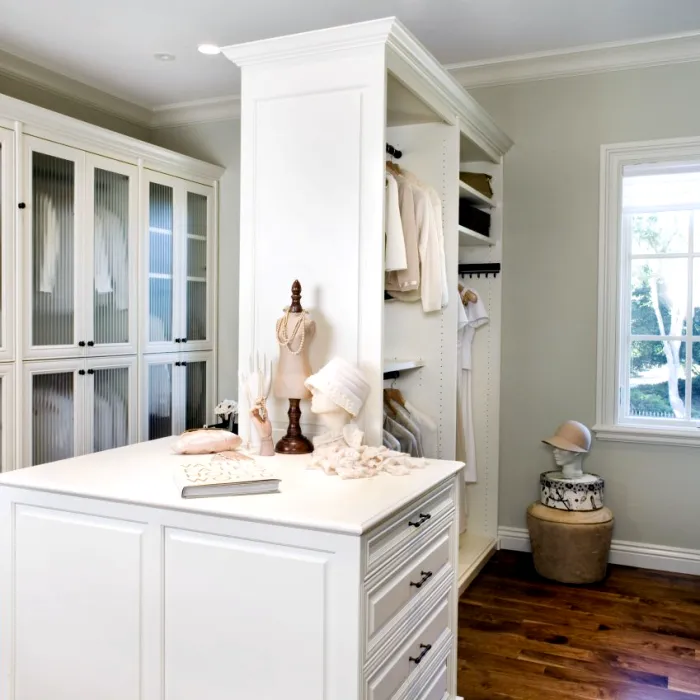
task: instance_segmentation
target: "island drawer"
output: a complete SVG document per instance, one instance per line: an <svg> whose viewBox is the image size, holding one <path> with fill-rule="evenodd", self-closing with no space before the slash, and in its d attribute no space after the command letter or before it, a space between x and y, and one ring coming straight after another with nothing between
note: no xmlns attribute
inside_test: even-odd
<svg viewBox="0 0 700 700"><path fill-rule="evenodd" d="M429 539L400 568L388 567L365 585L366 633L366 647L368 656L372 653L378 642L386 637L395 624L420 605L444 579L447 572L452 570L451 552L453 548L452 535L452 519L443 520L439 530Z"/></svg>
<svg viewBox="0 0 700 700"><path fill-rule="evenodd" d="M415 501L387 521L379 525L370 532L365 541L365 573L368 578L389 559L400 555L404 558L410 556L421 543L432 536L442 520L441 516L455 509L455 495L454 480L450 479L422 497L419 501Z"/></svg>
<svg viewBox="0 0 700 700"><path fill-rule="evenodd" d="M445 638L454 633L450 629L450 592L440 599L423 620L393 654L389 655L366 681L365 700L392 700L405 683L412 687L414 682L418 682L422 669L431 664L440 653Z"/></svg>

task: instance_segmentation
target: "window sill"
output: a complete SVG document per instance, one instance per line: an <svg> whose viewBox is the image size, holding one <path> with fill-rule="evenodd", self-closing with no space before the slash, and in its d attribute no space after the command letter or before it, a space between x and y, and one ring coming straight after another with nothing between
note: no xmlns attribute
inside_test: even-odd
<svg viewBox="0 0 700 700"><path fill-rule="evenodd" d="M627 442L634 443L655 444L700 447L700 429L694 430L669 428L665 429L636 426L594 425L593 430L598 440Z"/></svg>

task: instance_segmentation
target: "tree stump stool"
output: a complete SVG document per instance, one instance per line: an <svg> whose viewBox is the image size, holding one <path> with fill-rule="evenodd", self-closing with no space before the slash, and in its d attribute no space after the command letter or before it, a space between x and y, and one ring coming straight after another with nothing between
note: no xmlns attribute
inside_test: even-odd
<svg viewBox="0 0 700 700"><path fill-rule="evenodd" d="M606 507L593 511L563 511L545 506L540 503L534 503L527 510L527 520L535 568L541 576L563 583L576 584L594 583L605 578L611 542L614 520L611 510Z"/></svg>

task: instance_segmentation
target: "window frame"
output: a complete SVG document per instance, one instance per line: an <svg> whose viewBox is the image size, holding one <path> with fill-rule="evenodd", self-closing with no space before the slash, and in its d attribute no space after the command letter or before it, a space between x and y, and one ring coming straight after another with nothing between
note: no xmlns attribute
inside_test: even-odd
<svg viewBox="0 0 700 700"><path fill-rule="evenodd" d="M596 418L594 429L597 439L629 442L700 446L700 427L674 425L657 420L625 422L619 414L623 372L626 368L627 350L621 346L626 339L629 321L629 305L622 306L622 293L627 294L629 286L628 271L622 264L627 261L626 239L623 235L622 188L623 171L626 166L637 165L688 162L700 163L700 137L601 145L600 178L599 250L597 365ZM692 355L692 345L688 345L686 352ZM693 343L689 334L685 342Z"/></svg>

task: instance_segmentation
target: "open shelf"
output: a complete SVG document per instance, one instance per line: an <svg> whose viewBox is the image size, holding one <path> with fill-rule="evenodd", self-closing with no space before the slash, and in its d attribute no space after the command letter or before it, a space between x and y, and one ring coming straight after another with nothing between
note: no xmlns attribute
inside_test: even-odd
<svg viewBox="0 0 700 700"><path fill-rule="evenodd" d="M423 367L425 363L420 360L384 360L384 364L383 369L384 373L391 372L399 372Z"/></svg>
<svg viewBox="0 0 700 700"><path fill-rule="evenodd" d="M495 241L491 238L483 235L465 227L460 225L458 226L459 236L459 246L495 246Z"/></svg>
<svg viewBox="0 0 700 700"><path fill-rule="evenodd" d="M495 205L494 201L461 180L459 180L459 198L463 199L476 206L484 206L492 209Z"/></svg>
<svg viewBox="0 0 700 700"><path fill-rule="evenodd" d="M460 596L470 584L488 561L496 549L496 538L467 531L460 536L458 562L458 582Z"/></svg>

